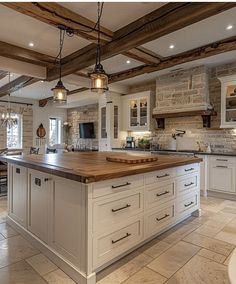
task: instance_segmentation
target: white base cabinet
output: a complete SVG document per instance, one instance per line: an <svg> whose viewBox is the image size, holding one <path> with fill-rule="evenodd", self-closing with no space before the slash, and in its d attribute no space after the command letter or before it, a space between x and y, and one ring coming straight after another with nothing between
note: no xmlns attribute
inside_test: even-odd
<svg viewBox="0 0 236 284"><path fill-rule="evenodd" d="M144 242L176 224L199 209L199 164L193 164L184 166L114 179L88 184L84 184L56 176L51 175L34 170L21 167L19 172L18 167L14 165L9 165L10 192L9 199L9 221L30 239L60 267L65 271L76 281L83 284L96 284L96 272L107 266L115 260Z"/></svg>

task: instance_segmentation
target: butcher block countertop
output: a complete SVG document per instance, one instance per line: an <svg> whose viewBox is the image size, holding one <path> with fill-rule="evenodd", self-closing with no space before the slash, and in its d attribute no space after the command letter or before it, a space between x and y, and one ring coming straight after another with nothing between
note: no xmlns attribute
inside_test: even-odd
<svg viewBox="0 0 236 284"><path fill-rule="evenodd" d="M71 152L71 153L56 154L36 155L10 156L4 156L0 157L0 160L6 162L19 165L44 172L84 183L88 183L100 181L149 172L193 163L198 163L202 161L202 159L194 157L169 155L167 156L154 154L153 157L158 157L158 161L135 164L130 164L106 161L106 157L114 155L117 156L117 153L113 152L87 152L75 153ZM131 154L124 153L120 153L122 158Z"/></svg>

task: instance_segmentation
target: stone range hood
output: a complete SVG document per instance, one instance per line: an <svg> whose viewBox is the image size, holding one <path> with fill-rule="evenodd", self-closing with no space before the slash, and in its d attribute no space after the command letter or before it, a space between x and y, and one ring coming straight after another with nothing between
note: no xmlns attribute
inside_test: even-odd
<svg viewBox="0 0 236 284"><path fill-rule="evenodd" d="M153 111L153 116L157 121L158 128L164 128L164 120L165 118L189 116L201 115L203 119L203 127L210 127L210 116L217 114L212 109L209 98L209 88L208 84L209 80L209 73L206 66L200 66L189 69L180 70L159 76L156 80L156 105Z"/></svg>
<svg viewBox="0 0 236 284"><path fill-rule="evenodd" d="M156 105L153 110L153 114L162 114L182 112L195 111L206 110L210 107L209 95L209 91L208 84L209 76L208 69L204 66L201 66L193 68L174 72L159 76L156 80Z"/></svg>

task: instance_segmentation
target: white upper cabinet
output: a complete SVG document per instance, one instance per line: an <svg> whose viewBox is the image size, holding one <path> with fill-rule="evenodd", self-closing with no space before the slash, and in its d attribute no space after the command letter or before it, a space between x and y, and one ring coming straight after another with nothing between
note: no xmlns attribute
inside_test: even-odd
<svg viewBox="0 0 236 284"><path fill-rule="evenodd" d="M151 127L151 107L152 105L151 100L150 91L145 91L147 92L143 92L130 95L124 96L123 101L123 126L124 130L141 131L149 131Z"/></svg>
<svg viewBox="0 0 236 284"><path fill-rule="evenodd" d="M220 77L219 79L221 82L221 128L235 128L236 126L236 75L232 75L234 76L228 76Z"/></svg>

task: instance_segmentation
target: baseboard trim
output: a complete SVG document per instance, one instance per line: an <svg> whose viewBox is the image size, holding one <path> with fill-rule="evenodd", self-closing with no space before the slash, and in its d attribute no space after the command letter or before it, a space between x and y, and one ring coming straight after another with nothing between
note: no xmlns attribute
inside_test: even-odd
<svg viewBox="0 0 236 284"><path fill-rule="evenodd" d="M207 196L212 197L214 197L224 199L233 200L231 201L236 201L236 196L235 194L225 193L219 192L208 190L208 192Z"/></svg>

